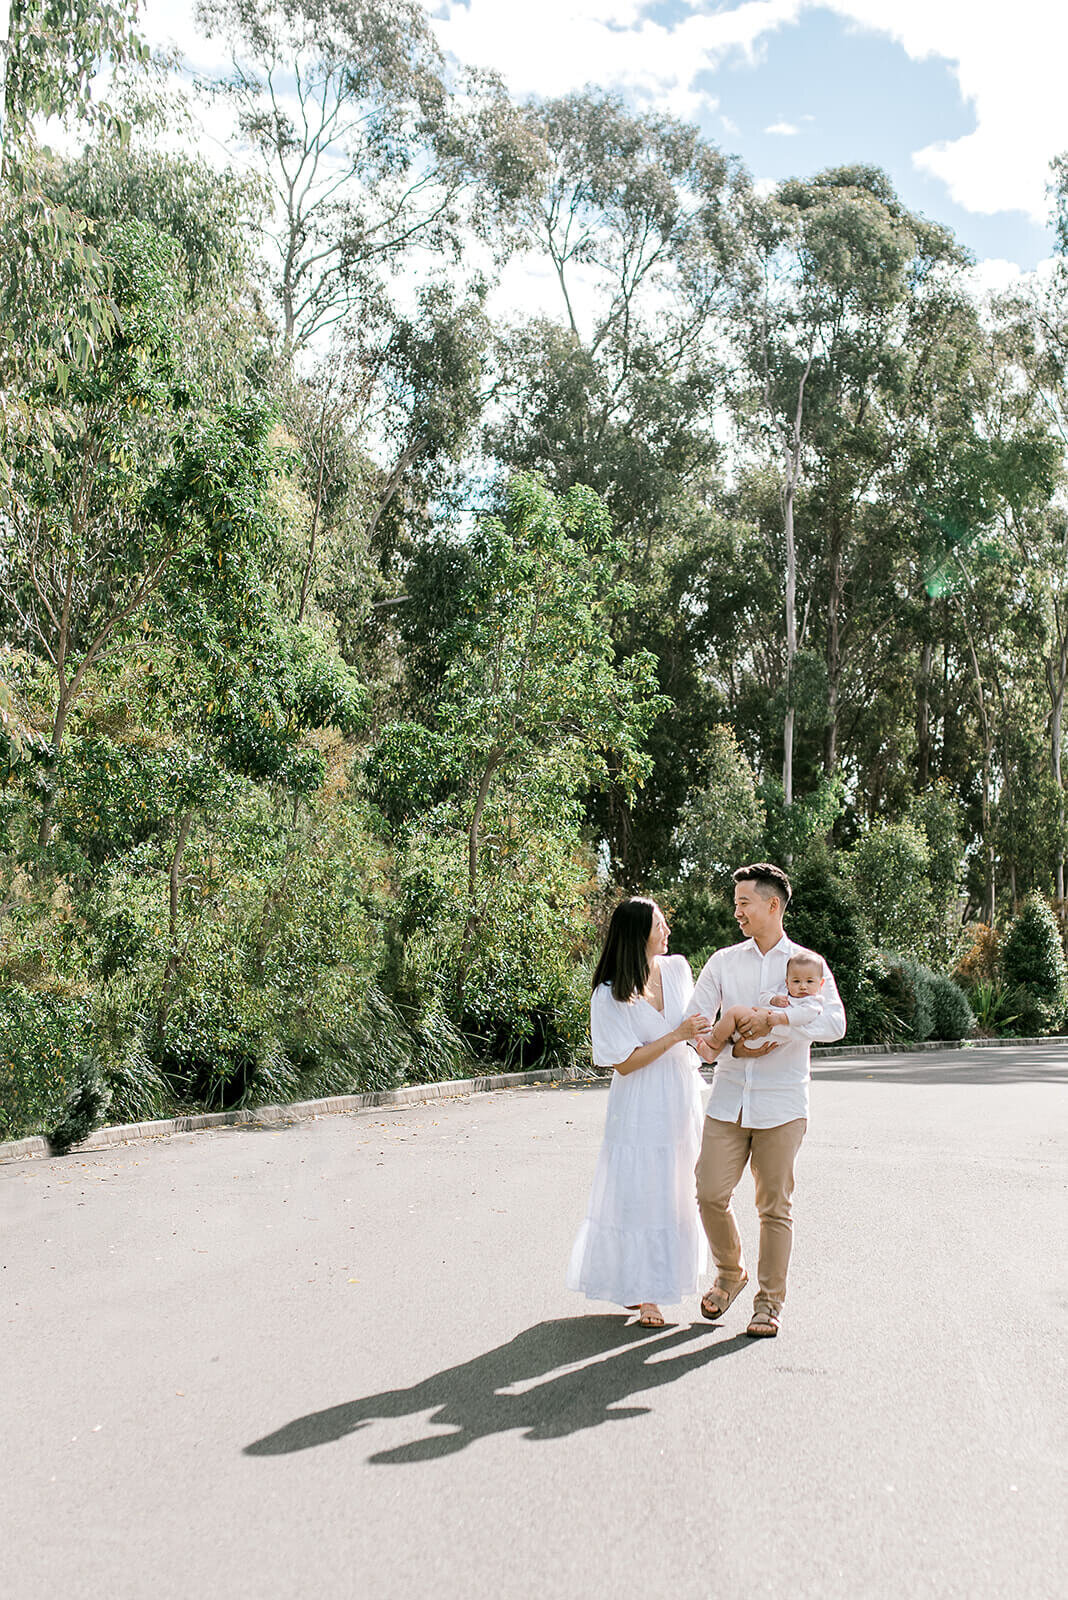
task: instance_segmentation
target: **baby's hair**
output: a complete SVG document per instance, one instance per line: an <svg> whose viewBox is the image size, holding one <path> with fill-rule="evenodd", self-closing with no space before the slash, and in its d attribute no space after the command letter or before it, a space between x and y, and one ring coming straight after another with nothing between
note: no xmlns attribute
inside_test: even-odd
<svg viewBox="0 0 1068 1600"><path fill-rule="evenodd" d="M807 950L798 950L789 957L787 963L788 975L794 967L809 967L815 969L822 978L824 974L824 964L821 956L814 952Z"/></svg>

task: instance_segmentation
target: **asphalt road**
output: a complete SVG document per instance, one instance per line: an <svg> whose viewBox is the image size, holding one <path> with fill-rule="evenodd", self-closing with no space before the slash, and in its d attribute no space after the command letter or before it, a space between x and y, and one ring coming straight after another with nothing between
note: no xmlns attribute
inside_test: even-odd
<svg viewBox="0 0 1068 1600"><path fill-rule="evenodd" d="M606 1098L603 1086L527 1089L270 1130L221 1130L56 1160L0 1165L0 1427L0 1574L10 1600L129 1600L465 1597L776 1597L1059 1597L1065 1593L1065 1148L1068 1048L1057 1042L1028 1049L833 1060L817 1068L810 1132L801 1156L791 1296L777 1341L745 1340L746 1299L713 1328L687 1303L664 1333L642 1334L617 1311L569 1296L561 1280L598 1148ZM756 1242L749 1178L738 1194L746 1245Z"/></svg>

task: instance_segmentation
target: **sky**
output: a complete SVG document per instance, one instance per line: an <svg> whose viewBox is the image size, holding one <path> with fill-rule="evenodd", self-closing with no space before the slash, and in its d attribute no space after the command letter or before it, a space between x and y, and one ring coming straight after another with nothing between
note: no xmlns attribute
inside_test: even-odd
<svg viewBox="0 0 1068 1600"><path fill-rule="evenodd" d="M798 0L494 0L424 0L443 48L465 64L496 69L516 97L559 95L589 85L619 93L635 107L656 108L696 121L723 150L739 156L758 181L810 175L828 166L856 161L882 166L909 207L950 226L977 258L976 287L997 287L1048 259L1051 246L1046 189L1051 158L1068 147L1068 99L1062 82L1068 56L1068 6L1061 0ZM192 0L147 0L142 21L151 42L174 41L200 70L213 66L212 48L196 35Z"/></svg>

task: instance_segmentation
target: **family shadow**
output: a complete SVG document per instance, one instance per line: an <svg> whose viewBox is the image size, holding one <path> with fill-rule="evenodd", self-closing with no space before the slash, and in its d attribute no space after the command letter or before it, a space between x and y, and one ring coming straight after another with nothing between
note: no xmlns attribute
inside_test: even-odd
<svg viewBox="0 0 1068 1600"><path fill-rule="evenodd" d="M431 1424L452 1429L369 1455L371 1464L404 1465L448 1456L489 1435L520 1429L527 1440L551 1440L610 1422L648 1414L649 1405L623 1406L628 1397L670 1384L721 1357L755 1344L743 1335L725 1340L714 1338L719 1328L689 1325L651 1334L635 1325L623 1325L618 1314L546 1320L525 1330L509 1342L411 1386L370 1395L299 1417L243 1449L250 1456L281 1455L335 1442L378 1421L432 1411Z"/></svg>

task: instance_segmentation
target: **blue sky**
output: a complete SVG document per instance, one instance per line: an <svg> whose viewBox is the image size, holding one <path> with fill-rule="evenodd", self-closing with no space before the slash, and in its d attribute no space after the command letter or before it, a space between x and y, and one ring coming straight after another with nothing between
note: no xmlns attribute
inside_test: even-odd
<svg viewBox="0 0 1068 1600"><path fill-rule="evenodd" d="M700 119L711 137L741 155L753 173L772 178L811 174L825 167L852 162L872 163L886 169L907 206L951 226L962 241L980 257L1003 257L1030 269L1051 251L1051 233L1020 209L984 214L967 209L953 199L944 182L913 165L912 152L933 143L957 139L975 129L975 111L964 101L951 63L939 58L912 61L901 45L884 35L859 28L828 10L804 12L798 22L769 37L759 60L749 62L738 55L696 81L718 97L720 115L706 113ZM796 128L793 134L765 132L778 124ZM723 126L723 116L738 130Z"/></svg>

